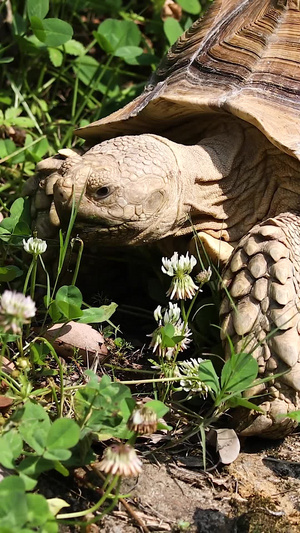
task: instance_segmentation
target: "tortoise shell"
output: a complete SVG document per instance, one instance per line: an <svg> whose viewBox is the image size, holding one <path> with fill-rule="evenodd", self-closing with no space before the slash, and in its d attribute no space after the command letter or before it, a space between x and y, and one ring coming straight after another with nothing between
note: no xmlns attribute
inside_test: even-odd
<svg viewBox="0 0 300 533"><path fill-rule="evenodd" d="M205 17L199 20L175 43L161 63L143 93L125 107L105 118L77 130L77 134L92 144L120 135L145 133L156 133L176 141L187 143L197 143L196 135L201 137L201 131L216 116L235 116L256 126L279 149L299 159L300 151L300 0L215 0Z"/></svg>

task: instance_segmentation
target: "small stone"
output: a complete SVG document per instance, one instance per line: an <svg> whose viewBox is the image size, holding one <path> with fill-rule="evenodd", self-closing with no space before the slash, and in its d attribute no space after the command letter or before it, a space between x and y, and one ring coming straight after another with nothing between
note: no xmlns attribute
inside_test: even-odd
<svg viewBox="0 0 300 533"><path fill-rule="evenodd" d="M252 257L249 262L248 267L253 277L257 279L260 278L266 274L268 269L268 264L265 256L261 253L259 253Z"/></svg>

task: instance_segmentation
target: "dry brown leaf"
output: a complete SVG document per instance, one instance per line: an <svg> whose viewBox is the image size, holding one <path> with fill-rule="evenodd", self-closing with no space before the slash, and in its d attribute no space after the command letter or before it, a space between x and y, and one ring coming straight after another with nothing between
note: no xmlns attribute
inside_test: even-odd
<svg viewBox="0 0 300 533"><path fill-rule="evenodd" d="M209 433L208 438L212 444L216 447L217 452L219 453L220 461L224 464L229 464L233 462L238 456L240 451L240 442L238 437L236 433L233 429L222 428L220 429L211 429Z"/></svg>
<svg viewBox="0 0 300 533"><path fill-rule="evenodd" d="M3 395L0 395L0 409L1 411L7 409L7 407L11 406L13 402L13 400L12 399Z"/></svg>
<svg viewBox="0 0 300 533"><path fill-rule="evenodd" d="M238 437L236 433L233 429L224 428L216 430L217 436L217 450L219 454L221 462L224 464L229 464L233 462L238 456L240 451L240 442Z"/></svg>
<svg viewBox="0 0 300 533"><path fill-rule="evenodd" d="M97 355L102 359L107 355L108 351L104 343L104 338L101 333L100 333L87 324L82 324L72 321L66 324L56 324L50 327L45 334L45 338L52 344L58 355L67 359L73 356L76 351L83 359L86 364L88 358L91 362Z"/></svg>

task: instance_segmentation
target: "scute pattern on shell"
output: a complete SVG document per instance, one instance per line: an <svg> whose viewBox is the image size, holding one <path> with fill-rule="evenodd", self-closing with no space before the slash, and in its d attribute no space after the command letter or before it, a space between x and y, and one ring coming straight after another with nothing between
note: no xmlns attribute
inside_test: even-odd
<svg viewBox="0 0 300 533"><path fill-rule="evenodd" d="M292 213L287 213L256 226L240 242L228 266L225 277L225 286L230 295L231 307L226 296L220 310L222 321L222 337L230 336L236 350L251 353L257 359L260 378L270 377L269 381L247 391L246 396L268 393L268 398L276 398L282 401L281 413L288 412L300 407L300 352L299 289L300 283L299 258L299 230L297 226L297 217ZM274 437L282 432L281 421L269 424L270 416L275 419L273 402L269 402L269 419L259 415L262 430L266 436ZM256 434L258 421L252 429L248 419L242 420L245 425L239 424L239 430L246 435ZM286 428L287 433L295 424L291 419ZM273 374L285 373L279 377L272 379ZM277 401L276 409L280 406ZM263 427L265 421L267 426Z"/></svg>
<svg viewBox="0 0 300 533"><path fill-rule="evenodd" d="M208 82L209 86L223 87L226 92L233 88L256 94L257 90L264 93L264 97L295 99L300 93L300 49L298 45L299 38L300 22L298 11L291 2L286 3L285 10L280 2L256 0L243 0L239 2L233 1L223 2L215 1L204 25L201 20L196 22L178 41L171 49L154 76L157 81L168 78L168 84L172 82L172 75L178 77L184 66L184 76L198 84ZM285 103L289 105L289 100Z"/></svg>
<svg viewBox="0 0 300 533"><path fill-rule="evenodd" d="M249 122L261 130L274 145L296 158L300 158L300 103L300 6L298 0L215 0L204 19L196 22L173 46L154 74L147 89L139 97L119 111L86 127L77 130L78 135L94 143L119 135L155 132L175 140L177 127L201 115L205 128L205 115L215 113L229 113ZM195 142L200 130L192 127L189 142Z"/></svg>

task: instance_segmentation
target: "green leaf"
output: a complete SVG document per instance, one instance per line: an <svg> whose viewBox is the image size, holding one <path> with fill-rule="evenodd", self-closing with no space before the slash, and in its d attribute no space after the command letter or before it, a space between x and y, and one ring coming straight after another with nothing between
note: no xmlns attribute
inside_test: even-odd
<svg viewBox="0 0 300 533"><path fill-rule="evenodd" d="M168 323L166 325L161 328L162 337L166 336L165 335L172 338L173 337L175 332L175 329L173 325L174 324Z"/></svg>
<svg viewBox="0 0 300 533"><path fill-rule="evenodd" d="M50 306L49 309L49 314L53 322L54 323L58 323L62 321L63 321L64 315L63 315L55 301L53 301ZM46 307L47 307L45 301L46 297L44 298L45 306Z"/></svg>
<svg viewBox="0 0 300 533"><path fill-rule="evenodd" d="M53 464L55 470L65 477L68 477L69 475L69 471L65 467L59 460L55 460ZM73 455L72 453L71 455Z"/></svg>
<svg viewBox="0 0 300 533"><path fill-rule="evenodd" d="M0 58L0 64L5 64L13 62L15 58L10 56L8 56L6 57Z"/></svg>
<svg viewBox="0 0 300 533"><path fill-rule="evenodd" d="M234 396L226 400L226 404L231 408L235 408L239 406L244 407L248 409L257 411L262 412L264 412L260 407L244 398L238 396Z"/></svg>
<svg viewBox="0 0 300 533"><path fill-rule="evenodd" d="M139 56L143 54L143 49L139 47L135 46L122 46L117 49L114 53L115 56L125 58L131 58Z"/></svg>
<svg viewBox="0 0 300 533"><path fill-rule="evenodd" d="M188 13L193 14L199 14L201 10L201 6L198 0L177 0L177 2L183 9L185 11Z"/></svg>
<svg viewBox="0 0 300 533"><path fill-rule="evenodd" d="M20 115L22 110L20 108L14 107L10 107L6 109L5 114L5 121L11 122L10 121L15 118Z"/></svg>
<svg viewBox="0 0 300 533"><path fill-rule="evenodd" d="M170 45L173 45L182 34L183 30L181 26L178 21L171 17L168 17L164 22L164 31Z"/></svg>
<svg viewBox="0 0 300 533"><path fill-rule="evenodd" d="M43 454L43 458L53 462L66 461L70 458L72 454L71 451L63 448L57 449L59 448L51 450L46 450Z"/></svg>
<svg viewBox="0 0 300 533"><path fill-rule="evenodd" d="M55 420L50 428L46 441L47 450L53 450L59 448L70 448L76 445L79 439L80 431L79 427L74 420L63 418L59 419Z"/></svg>
<svg viewBox="0 0 300 533"><path fill-rule="evenodd" d="M3 158L15 152L17 148L16 147L15 143L10 139L0 139L0 158Z"/></svg>
<svg viewBox="0 0 300 533"><path fill-rule="evenodd" d="M140 31L135 23L131 21L110 19L106 19L98 26L97 32L92 32L102 49L109 54L114 54L120 47L131 46L138 47L141 40L141 35Z"/></svg>
<svg viewBox="0 0 300 533"><path fill-rule="evenodd" d="M19 471L19 467L18 469L20 480L21 478L24 483L26 492L27 491L31 491L35 488L37 484L37 480L30 477L23 473Z"/></svg>
<svg viewBox="0 0 300 533"><path fill-rule="evenodd" d="M35 528L42 525L46 522L48 518L54 518L50 513L49 508L47 501L43 495L39 494L26 494L27 506L27 521L29 522L30 526Z"/></svg>
<svg viewBox="0 0 300 533"><path fill-rule="evenodd" d="M17 198L19 199L15 200L11 206L10 210L10 214L16 221L23 220L26 222L30 222L30 200L23 198Z"/></svg>
<svg viewBox="0 0 300 533"><path fill-rule="evenodd" d="M70 320L76 319L82 316L83 312L78 306L71 304L73 303L62 301L58 301L57 304L58 309L59 309L64 316L65 317Z"/></svg>
<svg viewBox="0 0 300 533"><path fill-rule="evenodd" d="M76 75L85 85L90 85L94 80L97 71L102 69L102 66L92 57L85 55L77 58L74 62L73 68Z"/></svg>
<svg viewBox="0 0 300 533"><path fill-rule="evenodd" d="M162 338L162 343L163 347L172 348L176 345L175 341L170 337L166 335L163 335Z"/></svg>
<svg viewBox="0 0 300 533"><path fill-rule="evenodd" d="M1 497L3 497L7 494L8 495L13 492L16 493L21 493L25 491L25 486L23 481L17 476L13 475L3 479L0 484L0 491Z"/></svg>
<svg viewBox="0 0 300 533"><path fill-rule="evenodd" d="M57 292L55 297L55 301L58 303L62 301L68 303L69 303L80 308L81 308L82 302L83 301L81 292L76 286L72 285L69 286L65 285L60 288Z"/></svg>
<svg viewBox="0 0 300 533"><path fill-rule="evenodd" d="M62 508L69 507L71 506L64 500L60 498L50 498L52 499L47 499L47 501L50 511L53 516L56 516Z"/></svg>
<svg viewBox="0 0 300 533"><path fill-rule="evenodd" d="M127 64L132 65L157 65L159 62L159 58L153 54L151 53L144 53L140 55L135 57L126 57L124 58Z"/></svg>
<svg viewBox="0 0 300 533"><path fill-rule="evenodd" d="M27 0L27 13L30 20L33 17L37 17L41 19L44 19L47 14L49 10L49 0Z"/></svg>
<svg viewBox="0 0 300 533"><path fill-rule="evenodd" d="M30 478L38 478L41 473L53 469L55 464L51 461L42 457L33 456L29 456L24 459L17 468L17 471L21 474L19 475L25 476L29 479Z"/></svg>
<svg viewBox="0 0 300 533"><path fill-rule="evenodd" d="M288 417L295 420L300 423L300 410L295 410L297 411L292 411L287 414L281 415L277 418Z"/></svg>
<svg viewBox="0 0 300 533"><path fill-rule="evenodd" d="M41 405L28 402L25 405L24 410L19 427L19 431L23 439L30 446L40 455L43 453L45 447L46 439L50 426L50 420L46 412Z"/></svg>
<svg viewBox="0 0 300 533"><path fill-rule="evenodd" d="M70 40L64 44L64 49L67 54L75 56L80 56L84 55L85 51L85 49L82 43L76 40L72 39Z"/></svg>
<svg viewBox="0 0 300 533"><path fill-rule="evenodd" d="M48 151L49 149L49 144L47 139L43 138L37 143L26 150L26 154L31 157L34 163L36 163L40 161ZM41 100L40 103L42 107L42 100ZM47 111L47 109L43 111ZM26 143L25 141L25 145L26 147Z"/></svg>
<svg viewBox="0 0 300 533"><path fill-rule="evenodd" d="M49 18L42 20L34 15L31 19L31 27L34 34L41 42L48 46L56 47L61 45L65 43L72 38L73 30L71 26L66 22L62 20L55 18Z"/></svg>
<svg viewBox="0 0 300 533"><path fill-rule="evenodd" d="M59 67L62 65L63 59L63 55L61 51L59 49L50 47L48 49L49 57L52 63L55 67Z"/></svg>
<svg viewBox="0 0 300 533"><path fill-rule="evenodd" d="M0 438L0 463L6 468L11 469L15 469L15 461L20 455L22 451L23 447L23 442L21 437L15 429L11 429L11 430L4 434Z"/></svg>
<svg viewBox="0 0 300 533"><path fill-rule="evenodd" d="M83 310L82 315L77 322L86 324L97 323L101 323L108 320L112 316L115 311L117 307L116 303L113 302L109 305L104 305L100 307L92 307Z"/></svg>
<svg viewBox="0 0 300 533"><path fill-rule="evenodd" d="M198 373L200 380L210 387L214 392L218 393L220 390L219 380L214 368L212 362L208 360L205 360L201 362L199 366Z"/></svg>
<svg viewBox="0 0 300 533"><path fill-rule="evenodd" d="M78 390L75 395L75 410L79 426L82 427L82 437L92 432L104 434L110 436L119 437L119 434L123 434L128 415L128 410L122 402L127 399L132 399L130 390L128 387L119 383L112 383L109 376L103 376L99 383L97 378L94 374L94 379L90 382L82 389ZM90 372L85 374L92 375ZM122 417L125 416L126 420Z"/></svg>
<svg viewBox="0 0 300 533"><path fill-rule="evenodd" d="M10 527L10 531L18 532L25 523L27 518L27 508L24 482L17 476L9 476L1 481L0 486L0 520L1 528Z"/></svg>
<svg viewBox="0 0 300 533"><path fill-rule="evenodd" d="M253 384L253 382L257 376L258 372L258 364L251 354L243 353L238 354L232 354L229 360L225 364L222 370L221 377L221 385L223 392L227 391L232 392L243 391Z"/></svg>
<svg viewBox="0 0 300 533"><path fill-rule="evenodd" d="M18 277L22 276L23 272L22 270L21 270L17 267L13 265L9 265L4 267L0 267L0 282L9 282L13 280Z"/></svg>
<svg viewBox="0 0 300 533"><path fill-rule="evenodd" d="M150 401L145 403L145 407L146 406L150 408L156 413L157 417L158 418L162 418L169 410L169 409L163 402L156 400L152 400Z"/></svg>

